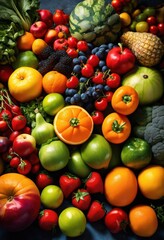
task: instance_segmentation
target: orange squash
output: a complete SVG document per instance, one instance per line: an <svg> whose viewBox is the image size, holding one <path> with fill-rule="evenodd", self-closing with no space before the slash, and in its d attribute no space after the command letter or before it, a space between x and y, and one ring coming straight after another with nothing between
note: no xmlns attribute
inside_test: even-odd
<svg viewBox="0 0 164 240"><path fill-rule="evenodd" d="M114 112L109 114L105 117L105 118L102 124L102 131L103 135L108 141L112 143L117 144L124 142L130 136L131 130L131 124L128 118L124 115L119 114L119 113Z"/></svg>
<svg viewBox="0 0 164 240"><path fill-rule="evenodd" d="M54 129L56 134L59 138L59 139L68 144L76 145L84 143L91 135L93 131L93 128L94 124L92 118L88 112L83 108L79 106L73 105L71 106L67 106L63 108L55 115L54 122Z"/></svg>

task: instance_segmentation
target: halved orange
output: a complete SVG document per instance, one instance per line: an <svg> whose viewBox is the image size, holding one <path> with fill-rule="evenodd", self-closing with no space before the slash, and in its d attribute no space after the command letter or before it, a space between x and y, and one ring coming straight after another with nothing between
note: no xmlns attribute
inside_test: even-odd
<svg viewBox="0 0 164 240"><path fill-rule="evenodd" d="M91 135L93 131L94 124L92 118L88 112L83 108L77 105L70 105L72 106L67 106L63 108L55 115L54 120L54 128L55 132L59 139L68 144L75 145L81 144L85 142Z"/></svg>

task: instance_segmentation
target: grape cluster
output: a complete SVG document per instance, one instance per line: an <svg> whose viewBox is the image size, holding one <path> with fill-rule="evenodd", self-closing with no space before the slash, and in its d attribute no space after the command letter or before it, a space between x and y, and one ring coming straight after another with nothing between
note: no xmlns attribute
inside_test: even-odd
<svg viewBox="0 0 164 240"><path fill-rule="evenodd" d="M98 80L97 82L93 80L95 76L99 73L101 73L102 74L104 79L108 74L109 70L106 64L106 57L108 53L112 48L116 46L112 43L107 44L103 44L99 46L94 47L91 43L88 43L88 50L86 51L80 51L79 50L77 58L73 58L73 67L72 76L76 76L78 78L79 84L72 87L67 87L65 93L65 101L67 105L74 104L79 105L85 108L88 112L92 112L94 109L94 104L95 100L99 99L100 97L105 96L106 92L110 91L111 90L109 86L107 85L105 81L99 82ZM86 72L82 69L89 63L90 66L91 64L91 69L86 70ZM92 69L94 70L92 74ZM96 54L97 58L95 56ZM92 56L92 61L91 59Z"/></svg>

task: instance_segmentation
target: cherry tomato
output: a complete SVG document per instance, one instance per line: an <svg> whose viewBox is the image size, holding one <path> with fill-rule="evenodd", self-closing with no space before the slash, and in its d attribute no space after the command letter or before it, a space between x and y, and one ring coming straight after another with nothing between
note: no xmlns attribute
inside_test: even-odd
<svg viewBox="0 0 164 240"><path fill-rule="evenodd" d="M31 161L25 160L21 160L21 161L17 168L18 173L25 175L27 175L31 170L32 166L30 162Z"/></svg>
<svg viewBox="0 0 164 240"><path fill-rule="evenodd" d="M66 51L69 56L73 58L74 58L78 57L78 53L77 49L68 47Z"/></svg>
<svg viewBox="0 0 164 240"><path fill-rule="evenodd" d="M94 67L98 66L99 62L100 61L98 56L93 54L91 55L90 56L87 61L87 63L88 63Z"/></svg>
<svg viewBox="0 0 164 240"><path fill-rule="evenodd" d="M13 157L10 161L10 163L9 163L12 168L17 168L20 163L20 158L16 156L17 157Z"/></svg>
<svg viewBox="0 0 164 240"><path fill-rule="evenodd" d="M157 35L159 30L158 31L158 27L155 25L151 25L149 28L149 32L155 35Z"/></svg>
<svg viewBox="0 0 164 240"><path fill-rule="evenodd" d="M15 105L11 106L11 111L13 115L14 116L23 114L22 113L22 112L19 106Z"/></svg>
<svg viewBox="0 0 164 240"><path fill-rule="evenodd" d="M86 52L88 49L88 45L86 41L82 40L81 40L77 42L77 49L80 51Z"/></svg>
<svg viewBox="0 0 164 240"><path fill-rule="evenodd" d="M9 121L11 120L13 116L12 115L12 114L9 110L5 109L3 109L0 113L0 120Z"/></svg>
<svg viewBox="0 0 164 240"><path fill-rule="evenodd" d="M107 107L108 106L108 102L106 98L104 97L101 98L96 100L94 104L95 108L100 111L104 111Z"/></svg>
<svg viewBox="0 0 164 240"><path fill-rule="evenodd" d="M112 91L108 91L105 93L107 101L110 102L111 102L112 96L113 96L113 92Z"/></svg>
<svg viewBox="0 0 164 240"><path fill-rule="evenodd" d="M9 140L13 142L16 137L22 133L19 131L14 131L10 134L9 139Z"/></svg>
<svg viewBox="0 0 164 240"><path fill-rule="evenodd" d="M157 25L160 35L163 36L164 34L164 23L160 23Z"/></svg>
<svg viewBox="0 0 164 240"><path fill-rule="evenodd" d="M0 120L0 132L3 132L7 130L8 129L8 125L6 121L2 120Z"/></svg>
<svg viewBox="0 0 164 240"><path fill-rule="evenodd" d="M67 88L74 88L78 87L79 83L79 80L77 76L74 75L72 76L67 80L66 84Z"/></svg>
<svg viewBox="0 0 164 240"><path fill-rule="evenodd" d="M90 77L94 75L94 70L93 66L87 63L85 64L84 65L81 70L81 74L85 77Z"/></svg>
<svg viewBox="0 0 164 240"><path fill-rule="evenodd" d="M47 231L51 231L55 229L54 228L58 225L58 214L53 210L49 209L45 209L43 210L39 213L38 222L40 228Z"/></svg>
<svg viewBox="0 0 164 240"><path fill-rule="evenodd" d="M111 88L116 88L120 85L121 81L121 79L120 75L116 74L118 73L113 73L111 74L110 74L108 78L106 80L106 84Z"/></svg>
<svg viewBox="0 0 164 240"><path fill-rule="evenodd" d="M36 176L36 180L35 180L37 187L41 190L45 187L49 185L53 184L54 180L52 176L46 171L45 171L38 173L38 175Z"/></svg>
<svg viewBox="0 0 164 240"><path fill-rule="evenodd" d="M31 134L31 128L27 126L25 126L22 130L22 132L27 134Z"/></svg>
<svg viewBox="0 0 164 240"><path fill-rule="evenodd" d="M122 9L123 5L121 1L119 0L112 0L111 4L115 10L117 12L118 12Z"/></svg>
<svg viewBox="0 0 164 240"><path fill-rule="evenodd" d="M13 117L11 121L11 125L13 130L16 131L22 130L26 125L27 121L25 116L23 115L18 115L14 117Z"/></svg>
<svg viewBox="0 0 164 240"><path fill-rule="evenodd" d="M32 165L31 172L33 174L37 174L39 171L41 166L40 163L39 163Z"/></svg>
<svg viewBox="0 0 164 240"><path fill-rule="evenodd" d="M129 219L128 220L128 215L123 209L119 208L114 208L108 212L105 217L104 221L106 226L109 230L109 231L113 233L117 233L123 230L127 227Z"/></svg>
<svg viewBox="0 0 164 240"><path fill-rule="evenodd" d="M91 115L94 123L95 124L97 125L102 124L102 123L104 119L104 114L100 111L94 110L96 111L93 111Z"/></svg>
<svg viewBox="0 0 164 240"><path fill-rule="evenodd" d="M31 153L28 157L28 159L31 163L33 165L40 163L40 160L38 156L37 151L36 153L35 151Z"/></svg>
<svg viewBox="0 0 164 240"><path fill-rule="evenodd" d="M149 16L146 20L147 22L150 26L155 25L156 25L157 20L155 16Z"/></svg>
<svg viewBox="0 0 164 240"><path fill-rule="evenodd" d="M68 39L68 44L70 48L76 48L77 46L77 42L78 42L77 38L76 38L72 36L68 37L67 41Z"/></svg>
<svg viewBox="0 0 164 240"><path fill-rule="evenodd" d="M99 71L97 72L96 72L94 76L92 78L92 82L96 83L97 84L102 84L104 81L104 73Z"/></svg>

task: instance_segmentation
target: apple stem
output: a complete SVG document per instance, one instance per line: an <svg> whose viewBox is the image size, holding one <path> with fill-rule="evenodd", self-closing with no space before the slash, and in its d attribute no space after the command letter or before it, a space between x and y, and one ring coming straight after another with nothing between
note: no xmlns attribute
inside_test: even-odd
<svg viewBox="0 0 164 240"><path fill-rule="evenodd" d="M121 53L123 53L123 47L122 43L118 43L119 48L120 46Z"/></svg>

